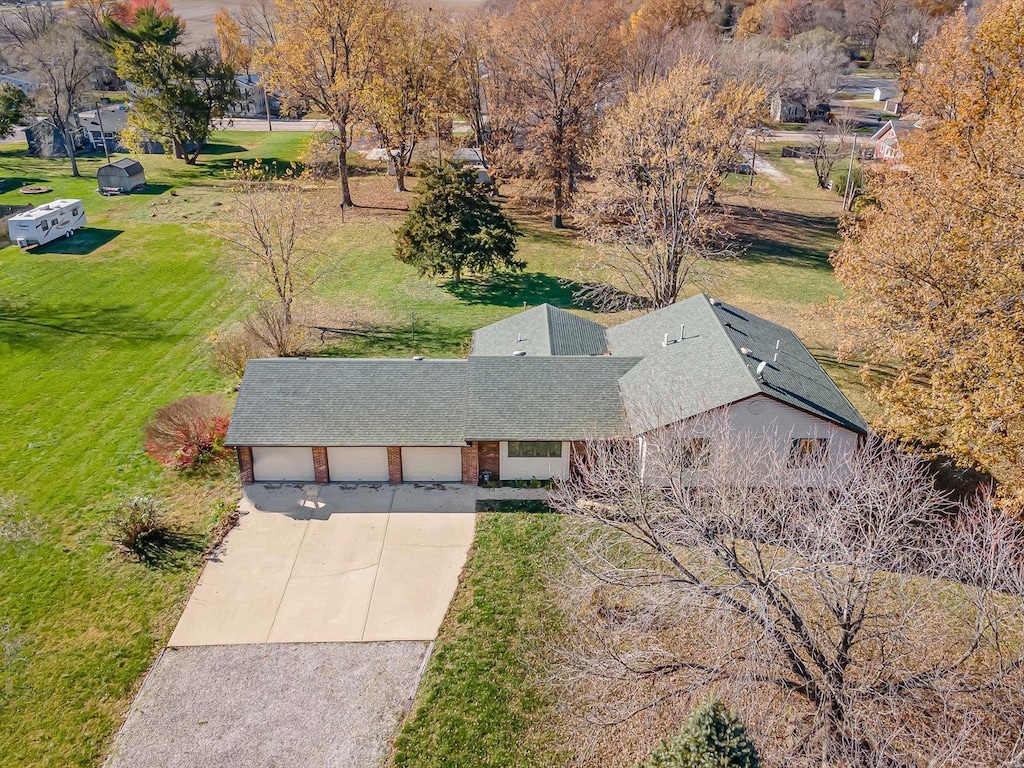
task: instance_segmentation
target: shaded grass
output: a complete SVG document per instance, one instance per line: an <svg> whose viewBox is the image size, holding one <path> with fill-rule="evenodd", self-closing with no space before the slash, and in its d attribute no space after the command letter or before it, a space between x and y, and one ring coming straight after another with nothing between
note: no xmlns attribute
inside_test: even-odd
<svg viewBox="0 0 1024 768"><path fill-rule="evenodd" d="M491 513L478 516L475 540L456 593L434 647L434 651L412 709L397 740L391 764L399 768L442 766L449 768L477 768L483 766L549 766L561 764L563 757L545 729L551 703L534 681L529 661L537 636L551 632L554 620L545 608L544 583L547 562L558 541L558 518L551 514Z"/></svg>

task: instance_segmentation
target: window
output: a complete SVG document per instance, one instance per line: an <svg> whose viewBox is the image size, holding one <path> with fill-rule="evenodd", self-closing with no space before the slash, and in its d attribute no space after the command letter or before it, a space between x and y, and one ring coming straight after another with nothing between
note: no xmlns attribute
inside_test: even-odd
<svg viewBox="0 0 1024 768"><path fill-rule="evenodd" d="M827 456L827 440L823 438L801 438L792 440L789 460L792 467L804 467L819 466L823 464Z"/></svg>
<svg viewBox="0 0 1024 768"><path fill-rule="evenodd" d="M41 221L41 227L43 231L48 231L49 227L49 226L46 220L45 219Z"/></svg>
<svg viewBox="0 0 1024 768"><path fill-rule="evenodd" d="M707 467L709 463L709 453L710 441L705 438L695 438L684 441L680 447L681 464L683 468L696 468Z"/></svg>
<svg viewBox="0 0 1024 768"><path fill-rule="evenodd" d="M558 441L508 441L508 458L559 458L562 454L562 443Z"/></svg>
<svg viewBox="0 0 1024 768"><path fill-rule="evenodd" d="M74 207L72 210L74 216L78 216L79 212L77 207Z"/></svg>

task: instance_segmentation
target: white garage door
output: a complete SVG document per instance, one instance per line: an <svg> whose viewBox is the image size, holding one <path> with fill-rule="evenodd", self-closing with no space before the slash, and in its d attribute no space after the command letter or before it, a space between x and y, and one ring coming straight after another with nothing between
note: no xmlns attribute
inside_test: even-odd
<svg viewBox="0 0 1024 768"><path fill-rule="evenodd" d="M255 447L252 449L254 481L315 481L312 449L308 447Z"/></svg>
<svg viewBox="0 0 1024 768"><path fill-rule="evenodd" d="M330 480L336 482L352 482L356 481L373 482L387 482L389 478L387 454L387 447L327 447Z"/></svg>
<svg viewBox="0 0 1024 768"><path fill-rule="evenodd" d="M458 482L462 481L461 462L461 449L457 447L417 447L415 448L402 448L402 460L403 480L408 482L419 481Z"/></svg>

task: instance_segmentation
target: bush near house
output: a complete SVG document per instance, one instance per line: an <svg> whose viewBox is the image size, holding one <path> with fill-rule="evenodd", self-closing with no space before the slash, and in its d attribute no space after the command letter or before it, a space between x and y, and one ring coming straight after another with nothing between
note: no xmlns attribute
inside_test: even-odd
<svg viewBox="0 0 1024 768"><path fill-rule="evenodd" d="M226 454L224 442L229 423L228 407L223 398L215 395L185 397L159 409L144 427L144 443L147 454L157 462L181 470L195 468L213 461Z"/></svg>

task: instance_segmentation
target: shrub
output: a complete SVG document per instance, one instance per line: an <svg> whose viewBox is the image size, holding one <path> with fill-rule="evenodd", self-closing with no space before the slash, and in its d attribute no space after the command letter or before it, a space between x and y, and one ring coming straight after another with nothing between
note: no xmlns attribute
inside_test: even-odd
<svg viewBox="0 0 1024 768"><path fill-rule="evenodd" d="M244 327L235 327L222 334L213 333L210 337L212 366L219 372L240 378L244 373L246 365L249 359L268 356L269 348Z"/></svg>
<svg viewBox="0 0 1024 768"><path fill-rule="evenodd" d="M147 454L161 464L178 469L191 469L211 462L226 454L224 442L229 422L226 403L221 397L214 395L185 397L159 409L144 427L144 443Z"/></svg>
<svg viewBox="0 0 1024 768"><path fill-rule="evenodd" d="M163 517L158 504L151 496L135 496L126 500L110 519L111 538L124 551L135 554L142 554L147 543L164 530Z"/></svg>
<svg viewBox="0 0 1024 768"><path fill-rule="evenodd" d="M712 700L694 709L678 737L655 750L639 768L760 768L759 754L737 714L719 701Z"/></svg>

